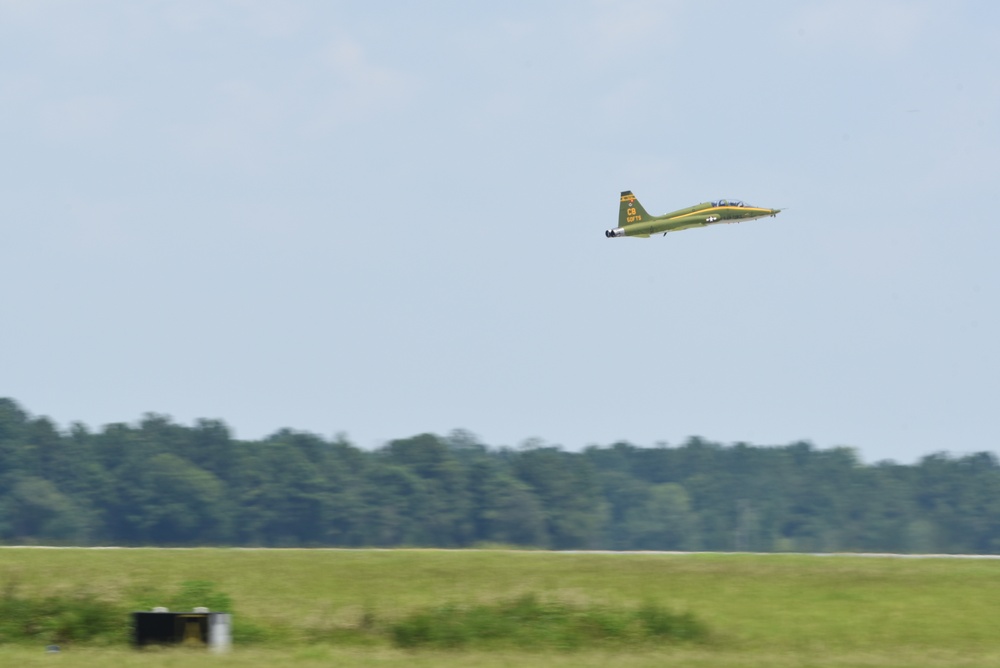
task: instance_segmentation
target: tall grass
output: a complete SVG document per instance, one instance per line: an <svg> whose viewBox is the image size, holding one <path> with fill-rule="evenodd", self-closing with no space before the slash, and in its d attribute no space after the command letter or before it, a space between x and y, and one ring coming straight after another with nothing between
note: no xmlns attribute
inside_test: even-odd
<svg viewBox="0 0 1000 668"><path fill-rule="evenodd" d="M212 549L176 550L78 550L0 549L0 593L6 581L17 580L17 600L73 599L80 591L97 600L124 607L124 621L131 606L169 605L187 582L209 582L231 599L236 625L249 624L252 634L236 633L234 656L286 656L303 665L322 665L306 656L329 656L352 665L404 665L467 664L515 665L530 653L540 655L534 665L569 665L558 651L520 648L519 641L470 641L454 650L426 643L400 649L392 626L450 605L466 613L481 605L496 617L498 605L512 605L530 593L541 607L560 601L579 620L599 608L612 619L594 622L594 629L626 628L621 638L582 646L572 654L581 665L598 665L600 655L615 655L614 664L651 665L668 660L681 665L999 666L1000 561L941 559L876 559L846 556L748 555L566 554L535 551L343 550L258 550ZM687 611L710 632L710 641L638 640L639 615L647 603L654 609ZM40 648L53 637L51 628L35 622L30 640ZM0 665L15 665L5 658L10 646L0 646ZM99 635L76 643L104 644ZM189 599L187 606L213 604Z"/></svg>
<svg viewBox="0 0 1000 668"><path fill-rule="evenodd" d="M185 581L173 589L143 587L130 590L118 598L103 598L81 584L73 591L43 594L26 592L16 579L8 579L0 589L0 644L10 643L55 645L82 644L107 646L129 644L132 640L132 612L162 606L175 611L186 611L202 606L218 612L232 612L232 600L228 595L217 590L213 583L201 580ZM261 640L264 634L249 620L241 619L233 628L234 639L244 643Z"/></svg>
<svg viewBox="0 0 1000 668"><path fill-rule="evenodd" d="M399 619L381 619L367 610L357 625L342 625L325 633L312 629L312 640L361 645L390 640L399 648L472 649L506 648L554 650L656 642L704 641L708 636L707 627L690 613L675 613L651 602L635 608L592 603L584 604L558 600L544 600L532 593L489 603L445 604L412 611ZM232 611L232 600L208 581L186 581L170 595L143 589L131 604L105 601L81 591L69 595L21 596L12 582L0 592L0 643L17 643L122 645L131 641L130 610L150 608L149 601L166 602L170 610L188 610L201 605L217 611ZM262 638L238 630L234 639L242 644ZM244 620L242 629L258 627Z"/></svg>
<svg viewBox="0 0 1000 668"><path fill-rule="evenodd" d="M637 608L594 604L582 604L556 600L544 601L534 594L525 594L515 598L495 602L462 605L448 604L415 611L389 626L395 645L405 648L428 647L439 649L454 649L463 648L576 649L614 645L635 645L656 642L705 640L708 636L708 628L690 613L674 613L651 602Z"/></svg>
<svg viewBox="0 0 1000 668"><path fill-rule="evenodd" d="M67 595L25 596L19 592L16 583L8 582L0 592L0 643L38 643L47 645L73 643L86 643L106 645L123 643L127 640L129 626L127 609L119 603L101 600L82 590Z"/></svg>

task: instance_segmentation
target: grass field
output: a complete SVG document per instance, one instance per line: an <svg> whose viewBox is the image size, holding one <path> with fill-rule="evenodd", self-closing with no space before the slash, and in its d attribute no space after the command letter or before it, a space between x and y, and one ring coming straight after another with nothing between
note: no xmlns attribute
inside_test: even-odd
<svg viewBox="0 0 1000 668"><path fill-rule="evenodd" d="M0 665L53 665L187 666L342 665L373 666L649 666L670 663L688 666L1000 666L1000 560L874 558L851 556L751 555L564 554L532 551L143 549L32 549L0 548L0 585L30 596L86 594L118 602L173 591L185 581L208 580L233 600L235 614L246 629L229 656L213 656L188 650L135 651L122 647L67 646L58 656L44 653L42 645L0 645ZM448 603L463 605L487 603L527 594L576 604L631 608L653 603L680 612L690 612L710 629L710 639L700 642L627 645L563 651L400 650L384 636L363 631L421 609Z"/></svg>

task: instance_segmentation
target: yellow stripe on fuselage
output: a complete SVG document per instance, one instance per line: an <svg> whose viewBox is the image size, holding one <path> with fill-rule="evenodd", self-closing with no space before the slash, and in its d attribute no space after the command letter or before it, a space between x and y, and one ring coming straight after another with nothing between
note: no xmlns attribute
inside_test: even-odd
<svg viewBox="0 0 1000 668"><path fill-rule="evenodd" d="M732 211L758 211L767 214L771 213L769 209L754 207L741 207L726 206L722 207L711 207L673 216L668 218L667 214L663 217L658 218L655 220L665 221L669 221L696 215L700 215L709 212L723 211L727 210Z"/></svg>

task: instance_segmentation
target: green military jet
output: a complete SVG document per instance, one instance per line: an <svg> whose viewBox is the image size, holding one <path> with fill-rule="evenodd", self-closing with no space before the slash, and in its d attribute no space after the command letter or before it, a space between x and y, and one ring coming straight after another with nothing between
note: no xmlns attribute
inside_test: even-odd
<svg viewBox="0 0 1000 668"><path fill-rule="evenodd" d="M656 217L650 216L630 191L625 191L621 193L618 227L605 232L607 238L622 237L640 237L647 238L653 234L665 233L722 223L735 223L770 216L775 217L781 210L756 207L751 206L737 200L721 200L699 204Z"/></svg>

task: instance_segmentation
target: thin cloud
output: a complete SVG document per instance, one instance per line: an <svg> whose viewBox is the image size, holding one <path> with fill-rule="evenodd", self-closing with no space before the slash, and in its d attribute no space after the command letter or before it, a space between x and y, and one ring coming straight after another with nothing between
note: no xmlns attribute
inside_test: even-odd
<svg viewBox="0 0 1000 668"><path fill-rule="evenodd" d="M363 44L351 39L340 39L327 45L318 57L320 65L316 83L323 91L319 117L315 119L314 125L323 128L337 126L345 122L361 120L381 110L390 109L396 110L408 101L417 88L416 81L404 71L373 62Z"/></svg>
<svg viewBox="0 0 1000 668"><path fill-rule="evenodd" d="M652 39L662 46L669 45L672 36L671 27L676 23L675 18L684 8L684 3L679 1L665 2L650 0L598 0L594 3L598 11L595 18L587 25L586 38L591 47L606 56L633 56L637 49L648 49Z"/></svg>
<svg viewBox="0 0 1000 668"><path fill-rule="evenodd" d="M807 45L821 51L835 50L850 52L864 56L894 57L904 54L915 48L930 25L930 9L925 3L903 2L896 0L832 0L814 4L798 11L789 22L796 35Z"/></svg>
<svg viewBox="0 0 1000 668"><path fill-rule="evenodd" d="M85 142L104 137L113 133L124 112L125 106L117 97L105 95L80 95L67 98L55 100L42 104L39 119L42 136L51 141L61 142Z"/></svg>

